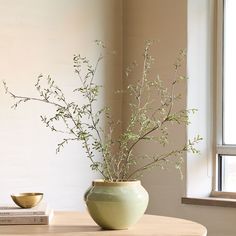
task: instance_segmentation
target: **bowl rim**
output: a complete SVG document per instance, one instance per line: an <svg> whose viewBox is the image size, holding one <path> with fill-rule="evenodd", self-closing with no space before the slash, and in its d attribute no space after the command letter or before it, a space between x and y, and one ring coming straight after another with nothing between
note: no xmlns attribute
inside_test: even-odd
<svg viewBox="0 0 236 236"><path fill-rule="evenodd" d="M41 192L21 192L23 193L19 193L11 194L11 197L32 197L41 196L45 195Z"/></svg>

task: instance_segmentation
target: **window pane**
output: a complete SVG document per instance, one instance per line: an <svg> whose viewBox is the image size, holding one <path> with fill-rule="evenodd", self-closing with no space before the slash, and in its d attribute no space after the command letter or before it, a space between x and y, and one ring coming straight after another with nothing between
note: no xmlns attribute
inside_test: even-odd
<svg viewBox="0 0 236 236"><path fill-rule="evenodd" d="M231 192L236 192L236 156L222 156L222 191Z"/></svg>
<svg viewBox="0 0 236 236"><path fill-rule="evenodd" d="M224 66L223 99L223 140L224 144L236 144L236 59L234 58L236 54L236 29L235 25L236 19L236 0L225 0L225 4L224 27Z"/></svg>

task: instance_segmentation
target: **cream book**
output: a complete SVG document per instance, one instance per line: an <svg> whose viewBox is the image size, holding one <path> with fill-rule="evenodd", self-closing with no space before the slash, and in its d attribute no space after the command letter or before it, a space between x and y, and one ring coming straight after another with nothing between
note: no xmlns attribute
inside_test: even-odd
<svg viewBox="0 0 236 236"><path fill-rule="evenodd" d="M1 216L0 217L0 225L48 225L53 217L53 210L48 210L48 212L46 214L42 215L11 215L5 216L7 215Z"/></svg>
<svg viewBox="0 0 236 236"><path fill-rule="evenodd" d="M50 209L49 208L48 204L45 202L41 202L41 203L34 207L29 209L24 209L17 206L16 205L12 206L0 206L0 217L3 216L12 216L21 215L19 216L28 215L46 215Z"/></svg>

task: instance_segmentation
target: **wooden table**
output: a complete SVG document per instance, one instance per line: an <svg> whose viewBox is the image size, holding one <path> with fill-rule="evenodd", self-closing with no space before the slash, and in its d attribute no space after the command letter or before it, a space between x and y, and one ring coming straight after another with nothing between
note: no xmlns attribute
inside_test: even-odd
<svg viewBox="0 0 236 236"><path fill-rule="evenodd" d="M69 236L92 235L116 235L125 236L127 235L132 236L136 236L140 235L145 236L151 235L160 236L207 236L207 231L205 227L197 223L191 221L175 218L159 216L149 215L144 215L140 221L134 226L128 230L103 230L96 225L93 221L88 214L84 213L72 212L55 212L54 217L50 225L22 225L0 226L0 235L9 236L15 236L20 235L29 236L38 235L42 236L44 235L51 236L55 235L62 236Z"/></svg>

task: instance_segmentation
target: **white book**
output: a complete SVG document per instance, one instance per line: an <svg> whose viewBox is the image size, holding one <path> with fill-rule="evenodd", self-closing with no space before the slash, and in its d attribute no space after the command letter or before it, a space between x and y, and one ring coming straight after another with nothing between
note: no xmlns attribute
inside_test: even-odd
<svg viewBox="0 0 236 236"><path fill-rule="evenodd" d="M32 208L26 209L15 206L0 206L0 217L3 216L12 216L21 215L19 216L28 215L46 215L48 213L49 209L49 208L46 202L41 202L40 204Z"/></svg>
<svg viewBox="0 0 236 236"><path fill-rule="evenodd" d="M2 216L0 218L0 225L48 225L53 217L53 210L49 210L48 214L44 215L20 215Z"/></svg>

